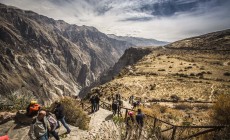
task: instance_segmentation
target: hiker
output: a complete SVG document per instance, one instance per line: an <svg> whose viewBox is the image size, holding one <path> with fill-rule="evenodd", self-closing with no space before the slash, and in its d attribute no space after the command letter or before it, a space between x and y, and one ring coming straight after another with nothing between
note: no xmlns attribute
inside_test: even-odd
<svg viewBox="0 0 230 140"><path fill-rule="evenodd" d="M96 95L95 98L96 110L97 112L99 109L100 98L99 95Z"/></svg>
<svg viewBox="0 0 230 140"><path fill-rule="evenodd" d="M66 134L69 134L71 131L65 120L64 111L64 109L60 102L56 101L55 103L56 105L56 109L55 107L54 113L57 119L57 124L58 122L57 128L61 127L60 126L59 120L61 122L66 129L67 130Z"/></svg>
<svg viewBox="0 0 230 140"><path fill-rule="evenodd" d="M137 132L139 135L140 138L142 130L144 123L144 117L145 117L141 110L142 109L138 109L138 114L136 116L136 120L138 127L137 128ZM139 134L138 132L139 130Z"/></svg>
<svg viewBox="0 0 230 140"><path fill-rule="evenodd" d="M137 106L137 101L134 101L133 104L133 108L134 110Z"/></svg>
<svg viewBox="0 0 230 140"><path fill-rule="evenodd" d="M129 111L128 114L126 121L126 139L129 140L132 136L131 137L133 129L134 125L134 113L131 111Z"/></svg>
<svg viewBox="0 0 230 140"><path fill-rule="evenodd" d="M121 109L121 108L123 105L123 104L122 100L118 100L117 103L118 101L118 106L117 110L118 116L122 116Z"/></svg>
<svg viewBox="0 0 230 140"><path fill-rule="evenodd" d="M129 103L132 104L133 104L134 96L135 95L131 95L129 99Z"/></svg>
<svg viewBox="0 0 230 140"><path fill-rule="evenodd" d="M96 99L95 95L92 95L90 99L91 105L91 111L93 114L96 110L96 102L95 97Z"/></svg>
<svg viewBox="0 0 230 140"><path fill-rule="evenodd" d="M37 101L32 100L28 106L26 110L26 115L29 117L33 117L37 115L41 107L40 106L37 102Z"/></svg>
<svg viewBox="0 0 230 140"><path fill-rule="evenodd" d="M117 100L120 100L121 98L120 94L118 92L115 96L116 101Z"/></svg>
<svg viewBox="0 0 230 140"><path fill-rule="evenodd" d="M46 117L46 111L43 110L39 112L38 115L33 121L30 127L29 133L28 134L31 139L42 140L48 140L48 131L50 130L50 126L48 121Z"/></svg>
<svg viewBox="0 0 230 140"><path fill-rule="evenodd" d="M118 104L116 100L113 100L112 102L112 106L113 116L115 116L117 112L118 106Z"/></svg>
<svg viewBox="0 0 230 140"><path fill-rule="evenodd" d="M46 116L49 123L50 127L49 133L53 135L53 136L56 140L60 140L58 133L55 131L58 125L58 123L56 119L54 118L50 112L47 112L47 116ZM48 136L49 138L49 135Z"/></svg>

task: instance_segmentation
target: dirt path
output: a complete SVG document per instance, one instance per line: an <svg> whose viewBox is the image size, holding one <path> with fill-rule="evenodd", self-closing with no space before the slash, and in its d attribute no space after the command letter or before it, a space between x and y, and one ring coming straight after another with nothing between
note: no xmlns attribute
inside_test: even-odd
<svg viewBox="0 0 230 140"><path fill-rule="evenodd" d="M81 130L75 127L70 126L71 130L72 130L70 134L67 135L67 137L61 139L64 140L119 140L120 135L116 125L114 123L112 119L112 112L104 109L101 109L100 107L99 111L96 112L92 114L90 114L91 120L90 119L89 130L87 131ZM62 126L59 131L59 134L62 134L66 132L66 131L63 126Z"/></svg>

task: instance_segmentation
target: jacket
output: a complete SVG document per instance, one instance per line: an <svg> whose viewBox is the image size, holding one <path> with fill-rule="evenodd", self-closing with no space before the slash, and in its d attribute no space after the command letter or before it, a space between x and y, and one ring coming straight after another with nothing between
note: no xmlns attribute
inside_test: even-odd
<svg viewBox="0 0 230 140"><path fill-rule="evenodd" d="M28 134L31 139L34 140L38 139L49 131L47 130L50 130L50 126L48 121L46 117L46 115L43 119L43 122L38 120L37 118L34 120L30 127L29 133Z"/></svg>
<svg viewBox="0 0 230 140"><path fill-rule="evenodd" d="M64 110L62 105L59 105L55 108L54 113L57 119L58 120L62 119L64 116Z"/></svg>

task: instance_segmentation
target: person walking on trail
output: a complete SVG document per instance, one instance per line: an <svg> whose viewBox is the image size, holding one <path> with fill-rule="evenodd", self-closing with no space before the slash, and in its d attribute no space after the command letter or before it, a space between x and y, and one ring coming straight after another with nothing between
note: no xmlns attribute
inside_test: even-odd
<svg viewBox="0 0 230 140"><path fill-rule="evenodd" d="M134 101L133 104L133 108L131 109L136 109L137 105L137 101Z"/></svg>
<svg viewBox="0 0 230 140"><path fill-rule="evenodd" d="M46 117L46 111L43 111L43 110L39 112L38 115L32 123L30 127L29 134L28 132L30 139L35 140L48 140L48 131L50 130L50 126L48 121Z"/></svg>
<svg viewBox="0 0 230 140"><path fill-rule="evenodd" d="M28 106L26 110L26 115L29 117L33 117L37 115L41 107L37 102L38 101L32 100Z"/></svg>
<svg viewBox="0 0 230 140"><path fill-rule="evenodd" d="M96 111L100 110L99 109L100 99L99 95L96 95L95 98L96 107Z"/></svg>
<svg viewBox="0 0 230 140"><path fill-rule="evenodd" d="M133 104L134 96L135 95L131 95L129 99L129 103L132 104Z"/></svg>
<svg viewBox="0 0 230 140"><path fill-rule="evenodd" d="M113 100L112 102L112 106L113 116L115 116L117 112L118 106L118 104L116 100Z"/></svg>
<svg viewBox="0 0 230 140"><path fill-rule="evenodd" d="M138 109L138 115L137 113L136 117L137 127L138 125L137 129L137 133L139 136L140 138L142 130L142 129L144 125L144 120L145 116L142 112L141 109Z"/></svg>
<svg viewBox="0 0 230 140"><path fill-rule="evenodd" d="M115 96L116 100L120 100L121 98L120 93L117 93Z"/></svg>
<svg viewBox="0 0 230 140"><path fill-rule="evenodd" d="M92 113L96 112L96 99L95 95L92 95L90 99L91 107L91 111Z"/></svg>
<svg viewBox="0 0 230 140"><path fill-rule="evenodd" d="M57 124L58 122L57 128L61 127L60 126L59 120L61 122L66 129L67 130L66 134L69 134L71 131L65 120L64 111L64 109L60 102L55 102L56 106L55 110L54 108L54 113L57 119Z"/></svg>
<svg viewBox="0 0 230 140"><path fill-rule="evenodd" d="M132 136L133 132L131 131L133 131L134 123L134 113L131 111L129 111L128 114L126 121L126 135L125 135L127 140L129 140Z"/></svg>
<svg viewBox="0 0 230 140"><path fill-rule="evenodd" d="M50 112L47 112L47 116L46 116L50 126L50 129L48 134L51 133L49 134L53 134L52 135L56 140L60 140L58 133L55 131L58 125L57 121ZM49 138L49 135L48 136Z"/></svg>
<svg viewBox="0 0 230 140"><path fill-rule="evenodd" d="M123 104L122 100L118 100L118 106L117 110L118 116L122 116L121 109L121 108L123 105Z"/></svg>

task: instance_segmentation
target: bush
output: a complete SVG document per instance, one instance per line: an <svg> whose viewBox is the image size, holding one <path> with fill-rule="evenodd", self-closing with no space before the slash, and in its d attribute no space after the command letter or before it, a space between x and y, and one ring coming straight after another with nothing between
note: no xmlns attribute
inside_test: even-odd
<svg viewBox="0 0 230 140"><path fill-rule="evenodd" d="M225 71L224 76L230 76L230 72L226 72Z"/></svg>
<svg viewBox="0 0 230 140"><path fill-rule="evenodd" d="M213 118L215 123L220 124L230 125L230 95L228 94L221 94L223 95L219 95L216 102L213 107L214 114Z"/></svg>
<svg viewBox="0 0 230 140"><path fill-rule="evenodd" d="M165 71L165 69L158 69L158 71Z"/></svg>
<svg viewBox="0 0 230 140"><path fill-rule="evenodd" d="M175 105L175 109L182 110L190 110L194 108L189 104L184 103L180 103L180 104Z"/></svg>
<svg viewBox="0 0 230 140"><path fill-rule="evenodd" d="M174 94L169 97L175 102L178 102L180 99L181 98Z"/></svg>
<svg viewBox="0 0 230 140"><path fill-rule="evenodd" d="M86 113L82 111L80 104L77 103L77 101L71 98L67 97L64 98L60 101L63 106L64 110L64 114L66 118L66 121L70 124L74 126L79 127L81 129L87 130L89 126L89 123L90 119ZM55 107L54 106L54 104L50 105L52 106L51 108Z"/></svg>

